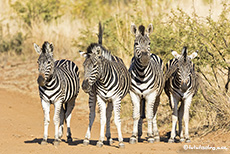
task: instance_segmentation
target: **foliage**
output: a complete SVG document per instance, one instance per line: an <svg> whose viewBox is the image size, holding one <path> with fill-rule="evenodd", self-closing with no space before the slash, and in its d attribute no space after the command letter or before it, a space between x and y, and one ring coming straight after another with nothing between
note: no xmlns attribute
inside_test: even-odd
<svg viewBox="0 0 230 154"><path fill-rule="evenodd" d="M32 22L38 20L38 21L41 20L48 23L61 17L62 15L62 9L61 11L62 2L59 0L44 0L46 1L40 0L27 0L23 1L17 0L13 3L10 2L11 6L16 12L21 19L29 26L31 26Z"/></svg>

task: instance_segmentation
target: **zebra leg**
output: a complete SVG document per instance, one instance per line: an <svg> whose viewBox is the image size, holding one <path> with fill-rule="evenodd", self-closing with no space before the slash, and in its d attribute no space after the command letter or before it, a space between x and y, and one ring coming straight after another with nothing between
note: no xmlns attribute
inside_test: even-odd
<svg viewBox="0 0 230 154"><path fill-rule="evenodd" d="M89 118L89 123L88 128L86 133L85 138L83 142L84 145L88 145L89 143L89 138L90 140L91 132L90 134L92 126L95 119L95 114L96 100L96 96L94 91L91 91L89 94L89 111L90 109Z"/></svg>
<svg viewBox="0 0 230 154"><path fill-rule="evenodd" d="M60 139L61 139L63 135L63 131L65 116L65 111L63 106L62 104L60 114L60 118L59 131L59 136L58 134L59 138Z"/></svg>
<svg viewBox="0 0 230 154"><path fill-rule="evenodd" d="M60 113L62 105L62 101L59 100L55 102L54 105L54 115L53 119L55 127L55 136L54 145L57 146L60 144L60 141L58 137L59 137L58 132L59 134L58 130L60 122Z"/></svg>
<svg viewBox="0 0 230 154"><path fill-rule="evenodd" d="M168 143L173 143L174 141L174 139L176 135L176 128L178 116L177 106L178 106L179 99L178 99L171 94L170 95L172 110L172 125L171 136L169 140L168 139Z"/></svg>
<svg viewBox="0 0 230 154"><path fill-rule="evenodd" d="M108 104L106 110L106 134L107 140L110 146L111 145L113 144L113 141L111 137L110 128L110 121L112 114L113 106L112 102L108 102Z"/></svg>
<svg viewBox="0 0 230 154"><path fill-rule="evenodd" d="M100 147L104 146L103 145L104 137L104 132L106 121L106 105L104 100L103 100L98 96L97 95L98 104L100 112L100 126L101 124L100 129L100 137L98 143L97 141L97 146Z"/></svg>
<svg viewBox="0 0 230 154"><path fill-rule="evenodd" d="M49 116L50 110L50 103L48 103L43 100L41 100L42 108L43 108L44 118L44 134L43 139L41 143L41 145L45 145L47 144L48 132L48 128L50 120L50 114Z"/></svg>
<svg viewBox="0 0 230 154"><path fill-rule="evenodd" d="M133 132L129 142L131 144L135 144L137 141L137 137L136 139L138 132L138 122L140 118L140 97L134 93L135 92L130 91L130 95L133 107Z"/></svg>
<svg viewBox="0 0 230 154"><path fill-rule="evenodd" d="M183 142L184 141L183 130L182 121L184 114L184 101L182 101L180 106L179 109L178 114L179 126L179 130L180 142Z"/></svg>
<svg viewBox="0 0 230 154"><path fill-rule="evenodd" d="M153 116L154 114L153 121L153 130L154 140L157 142L161 141L160 140L160 138L157 125L157 119L156 121L157 117L157 111L159 104L160 100L160 96L157 96L154 106L153 111Z"/></svg>
<svg viewBox="0 0 230 154"><path fill-rule="evenodd" d="M147 131L148 141L149 143L153 143L154 142L153 133L153 128L152 130L153 122L153 113L154 105L156 98L156 91L152 93L147 96L146 97L146 115L148 126L148 133Z"/></svg>
<svg viewBox="0 0 230 154"><path fill-rule="evenodd" d="M114 108L113 106L114 112L114 121L117 128L118 133L119 147L120 148L124 148L125 146L123 142L123 139L121 131L121 126L120 113L121 101L122 100L118 99L113 101L113 104Z"/></svg>
<svg viewBox="0 0 230 154"><path fill-rule="evenodd" d="M141 116L138 122L138 140L141 139L142 134L142 130L143 118Z"/></svg>
<svg viewBox="0 0 230 154"><path fill-rule="evenodd" d="M189 125L189 110L191 103L192 99L192 95L189 95L184 101L184 115L185 129L185 142L187 143L191 142L190 138L189 137L189 129L188 131L189 127L188 129Z"/></svg>
<svg viewBox="0 0 230 154"><path fill-rule="evenodd" d="M66 110L65 116L67 127L67 135L66 133L67 137L67 142L69 143L73 142L72 141L71 133L70 124L72 113L72 111L75 105L75 99L77 98L73 98L73 99L68 102L67 101L66 107L67 105Z"/></svg>

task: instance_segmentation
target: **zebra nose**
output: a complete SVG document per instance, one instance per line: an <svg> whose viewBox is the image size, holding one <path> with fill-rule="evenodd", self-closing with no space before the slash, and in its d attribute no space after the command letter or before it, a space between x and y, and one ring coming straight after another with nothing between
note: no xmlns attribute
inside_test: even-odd
<svg viewBox="0 0 230 154"><path fill-rule="evenodd" d="M184 93L188 88L187 83L189 82L187 81L182 81L181 84L181 89Z"/></svg>
<svg viewBox="0 0 230 154"><path fill-rule="evenodd" d="M140 59L143 65L147 65L150 59L149 54L148 52L142 52L141 59Z"/></svg>
<svg viewBox="0 0 230 154"><path fill-rule="evenodd" d="M85 91L83 92L89 93L90 89L90 86L87 78L86 80L84 80L82 84L82 89Z"/></svg>
<svg viewBox="0 0 230 154"><path fill-rule="evenodd" d="M43 74L39 74L39 76L37 80L37 82L39 85L40 86L44 86L45 82L45 75Z"/></svg>

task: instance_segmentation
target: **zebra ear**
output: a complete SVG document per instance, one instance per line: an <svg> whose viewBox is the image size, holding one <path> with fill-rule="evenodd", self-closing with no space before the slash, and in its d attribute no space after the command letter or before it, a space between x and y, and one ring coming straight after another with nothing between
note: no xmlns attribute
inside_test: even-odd
<svg viewBox="0 0 230 154"><path fill-rule="evenodd" d="M50 46L50 52L53 52L54 46L53 48L53 43L51 41Z"/></svg>
<svg viewBox="0 0 230 154"><path fill-rule="evenodd" d="M41 54L41 52L42 52L40 47L35 43L34 42L34 47L35 51L39 54Z"/></svg>
<svg viewBox="0 0 230 154"><path fill-rule="evenodd" d="M180 54L179 54L175 51L172 50L171 52L174 57L178 59L180 56Z"/></svg>
<svg viewBox="0 0 230 154"><path fill-rule="evenodd" d="M152 23L150 23L147 29L147 35L149 36L153 31L153 27Z"/></svg>
<svg viewBox="0 0 230 154"><path fill-rule="evenodd" d="M137 28L135 24L133 22L131 25L131 30L132 34L136 36L137 34Z"/></svg>
<svg viewBox="0 0 230 154"><path fill-rule="evenodd" d="M86 58L87 56L87 54L83 51L81 51L79 50L80 55Z"/></svg>
<svg viewBox="0 0 230 154"><path fill-rule="evenodd" d="M188 56L192 59L191 60L195 58L198 54L196 50L195 52L194 52L190 55Z"/></svg>

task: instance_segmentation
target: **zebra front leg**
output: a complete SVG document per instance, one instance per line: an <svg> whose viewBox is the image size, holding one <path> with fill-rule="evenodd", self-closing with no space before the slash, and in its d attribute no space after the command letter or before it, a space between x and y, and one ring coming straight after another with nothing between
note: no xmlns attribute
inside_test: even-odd
<svg viewBox="0 0 230 154"><path fill-rule="evenodd" d="M95 119L95 113L96 101L96 97L95 92L91 91L89 94L89 111L90 109L89 118L89 123L85 137L84 141L83 142L84 145L88 145L89 144L89 140L91 135L91 132L90 134L92 126Z"/></svg>
<svg viewBox="0 0 230 154"><path fill-rule="evenodd" d="M134 144L137 143L138 126L138 122L140 118L140 97L134 93L135 92L130 91L130 95L133 107L133 130L132 135L129 142L130 144Z"/></svg>
<svg viewBox="0 0 230 154"><path fill-rule="evenodd" d="M171 136L169 140L168 139L168 143L173 143L174 141L174 139L176 135L176 128L178 116L177 106L178 106L179 99L178 99L174 96L171 94L170 95L172 110L172 123Z"/></svg>
<svg viewBox="0 0 230 154"><path fill-rule="evenodd" d="M110 126L110 122L112 114L113 106L112 102L108 102L108 104L106 110L106 136L108 144L111 145L113 144L113 141L111 137Z"/></svg>
<svg viewBox="0 0 230 154"><path fill-rule="evenodd" d="M154 92L150 94L147 96L146 97L146 115L148 126L147 137L148 135L148 142L150 143L154 143L153 132L152 125L153 127L153 113L154 105L156 98L156 96L157 94L155 90Z"/></svg>
<svg viewBox="0 0 230 154"><path fill-rule="evenodd" d="M55 136L54 145L57 146L60 144L59 136L58 132L59 134L59 132L58 128L59 130L60 118L60 113L62 105L62 101L59 100L55 102L54 105L54 115L53 119L55 127Z"/></svg>
<svg viewBox="0 0 230 154"><path fill-rule="evenodd" d="M179 125L179 130L180 142L183 142L185 140L183 134L183 130L182 121L184 114L184 101L182 101L178 111L178 115Z"/></svg>
<svg viewBox="0 0 230 154"><path fill-rule="evenodd" d="M160 100L160 96L157 96L155 103L154 102L153 114L154 118L153 116L153 130L154 140L157 142L161 141L160 140L160 138L157 125L157 111L159 104Z"/></svg>
<svg viewBox="0 0 230 154"><path fill-rule="evenodd" d="M121 101L122 100L118 99L113 101L114 115L114 121L117 128L118 133L119 147L120 148L124 148L125 146L123 142L123 139L121 131L121 126L120 113Z"/></svg>
<svg viewBox="0 0 230 154"><path fill-rule="evenodd" d="M191 141L189 135L189 110L191 103L192 99L192 95L189 95L184 101L184 115L185 129L185 141L186 143L190 143Z"/></svg>
<svg viewBox="0 0 230 154"><path fill-rule="evenodd" d="M63 106L62 104L60 114L60 118L59 131L59 139L61 139L63 135L63 131L65 116L65 111Z"/></svg>
<svg viewBox="0 0 230 154"><path fill-rule="evenodd" d="M43 108L44 118L44 132L43 139L41 143L41 145L45 145L47 144L48 132L48 128L50 120L50 114L49 116L50 110L50 103L48 103L43 100L41 100L42 108Z"/></svg>
<svg viewBox="0 0 230 154"><path fill-rule="evenodd" d="M97 96L98 104L100 112L100 135L98 143L97 141L97 146L100 147L104 146L103 145L104 137L104 132L106 121L106 106L105 101L100 98L101 97Z"/></svg>
<svg viewBox="0 0 230 154"><path fill-rule="evenodd" d="M71 143L72 141L72 136L71 138L72 133L71 135L70 123L72 114L72 111L75 105L75 99L77 98L73 98L72 100L67 103L66 104L66 111L65 116L67 127L67 135L66 133L67 137L67 143Z"/></svg>

